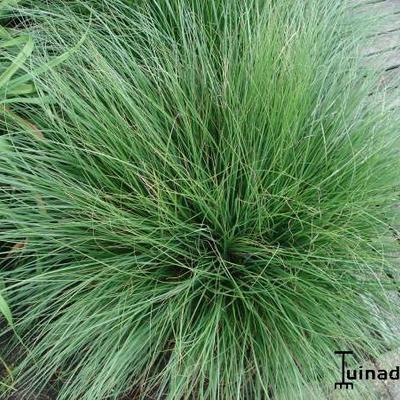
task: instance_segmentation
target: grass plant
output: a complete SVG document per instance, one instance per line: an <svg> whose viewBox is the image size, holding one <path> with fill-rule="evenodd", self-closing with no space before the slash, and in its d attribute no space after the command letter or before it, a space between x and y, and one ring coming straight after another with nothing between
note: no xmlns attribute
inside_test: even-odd
<svg viewBox="0 0 400 400"><path fill-rule="evenodd" d="M397 312L389 294L397 287L394 230L399 190L398 113L372 96L380 76L360 63L358 49L363 33L354 26L346 2L334 0L305 1L217 0L80 1L24 2L13 9L23 22L20 28L35 44L30 60L30 73L39 100L18 110L31 126L9 122L0 156L0 239L12 246L12 260L1 271L16 330L28 348L17 367L17 381L23 393L40 392L46 385L58 382L58 400L94 400L127 398L204 399L216 400L309 399L309 383L333 385L339 374L336 350L353 350L360 359L376 356L394 339L387 322Z"/></svg>

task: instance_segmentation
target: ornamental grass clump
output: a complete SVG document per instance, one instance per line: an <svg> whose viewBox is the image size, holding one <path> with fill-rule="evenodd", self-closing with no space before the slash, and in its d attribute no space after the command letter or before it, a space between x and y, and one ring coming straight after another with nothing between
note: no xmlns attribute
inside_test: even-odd
<svg viewBox="0 0 400 400"><path fill-rule="evenodd" d="M359 62L360 34L344 1L179 0L123 2L119 0L26 2L13 9L18 28L36 44L29 60L39 102L16 110L31 124L26 126L9 121L1 150L0 167L0 240L10 245L1 274L19 341L9 341L10 351L22 341L24 351L14 373L21 393L38 393L50 383L58 386L58 400L84 400L134 398L250 400L310 398L310 384L332 387L340 372L335 350L352 350L359 359L373 358L392 343L389 321L397 310L390 293L396 288L395 217L399 189L398 116L384 101L378 104L373 95L380 76ZM35 74L34 70L45 64L52 66Z"/></svg>

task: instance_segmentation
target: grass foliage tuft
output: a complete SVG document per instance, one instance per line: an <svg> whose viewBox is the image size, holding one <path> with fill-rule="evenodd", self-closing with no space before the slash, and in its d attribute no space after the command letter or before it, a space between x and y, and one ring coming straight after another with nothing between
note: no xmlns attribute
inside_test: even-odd
<svg viewBox="0 0 400 400"><path fill-rule="evenodd" d="M380 77L357 61L360 40L345 2L333 0L310 1L212 0L119 1L56 1L31 1L14 7L25 27L19 27L35 45L29 63L38 96L33 104L20 108L29 125L8 122L0 151L0 239L9 245L2 273L16 329L28 349L17 369L19 386L28 393L56 380L61 383L58 400L116 399L129 392L132 398L201 399L306 399L305 385L315 381L332 386L339 373L334 350L352 350L361 358L378 355L392 338L387 321L396 312L389 295L396 285L393 230L399 187L398 114L371 95Z"/></svg>

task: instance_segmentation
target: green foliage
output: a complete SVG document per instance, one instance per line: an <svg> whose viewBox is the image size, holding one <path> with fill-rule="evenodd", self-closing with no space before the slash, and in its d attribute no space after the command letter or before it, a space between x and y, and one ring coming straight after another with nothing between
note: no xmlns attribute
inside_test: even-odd
<svg viewBox="0 0 400 400"><path fill-rule="evenodd" d="M9 30L4 27L0 26L0 105L2 114L0 118L0 126L3 126L7 118L14 115L7 105L19 102L29 102L30 99L26 96L36 92L33 83L18 82L18 75L27 59L31 55L33 48L32 38L27 35L14 36ZM0 314L12 328L13 322L11 311L5 298L0 291ZM6 136L0 136L0 157L9 150L9 144ZM0 5L0 16L1 18L7 5L12 5L3 1ZM4 289L2 281L0 281L1 291ZM0 248L4 251L4 243Z"/></svg>
<svg viewBox="0 0 400 400"><path fill-rule="evenodd" d="M15 246L13 267L2 271L17 329L30 350L19 364L17 382L28 394L57 377L63 382L58 400L116 399L129 391L134 398L165 395L165 399L309 399L304 386L311 382L332 385L338 374L335 350L353 349L359 357L376 356L392 338L386 320L396 312L387 295L396 286L393 229L399 187L398 116L384 104L376 104L369 95L380 77L358 65L356 48L360 40L347 10L341 1L181 0L121 2L36 1L20 11L31 20L25 34L37 43L30 61L39 101L23 110L32 127L12 123L8 129L8 142L0 161L0 219L3 229L0 239ZM33 125L42 135L31 134ZM54 57L63 63L50 64Z"/></svg>
<svg viewBox="0 0 400 400"><path fill-rule="evenodd" d="M7 302L4 297L0 294L0 314L2 314L10 326L13 326L13 321L11 312Z"/></svg>
<svg viewBox="0 0 400 400"><path fill-rule="evenodd" d="M0 126L4 133L7 129L8 123L16 124L24 128L29 130L37 136L41 137L40 131L10 108L18 104L43 104L44 100L43 95L39 100L36 96L36 89L31 77L41 73L63 61L68 56L69 52L42 65L38 68L33 70L27 68L26 64L32 53L34 48L34 44L31 35L0 26L0 108L1 112L0 121ZM10 326L14 326L11 312L8 304L4 296L0 292L0 313L5 319ZM17 5L18 1L13 0L11 1L3 1L0 5L0 17L10 17L10 7ZM7 135L0 135L0 157L8 153L10 149L10 144ZM5 252L3 259L7 261L9 254L9 249L2 240L0 250Z"/></svg>

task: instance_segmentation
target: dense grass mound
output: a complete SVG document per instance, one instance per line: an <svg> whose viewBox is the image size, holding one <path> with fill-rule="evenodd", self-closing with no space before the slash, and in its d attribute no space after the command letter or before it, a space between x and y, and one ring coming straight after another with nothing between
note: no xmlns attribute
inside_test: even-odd
<svg viewBox="0 0 400 400"><path fill-rule="evenodd" d="M27 349L17 369L19 386L29 393L56 379L61 385L58 400L116 399L130 392L130 398L203 399L309 399L304 386L311 381L333 386L339 375L335 350L353 349L359 357L375 356L391 338L385 319L393 316L388 294L395 285L395 263L390 257L394 244L392 224L399 186L398 117L383 104L376 105L370 94L378 77L357 65L359 38L342 1L183 0L122 2L108 1L53 1L47 5L38 1L18 10L20 28L33 39L32 71L56 58L64 62L47 72L31 73L41 102L15 109L30 125L8 121L2 138L0 168L2 241L10 246L1 274L17 331Z"/></svg>

